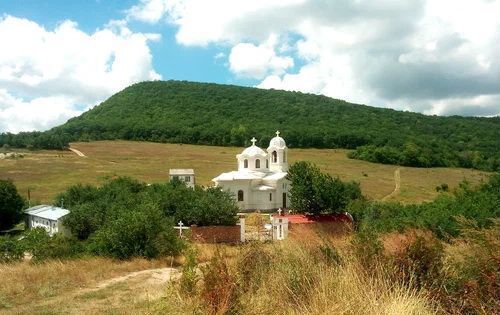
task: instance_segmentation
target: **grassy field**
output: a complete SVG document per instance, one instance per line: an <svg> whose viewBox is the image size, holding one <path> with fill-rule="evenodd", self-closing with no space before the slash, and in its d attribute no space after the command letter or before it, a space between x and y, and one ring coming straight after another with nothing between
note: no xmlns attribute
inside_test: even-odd
<svg viewBox="0 0 500 315"><path fill-rule="evenodd" d="M236 160L235 155L241 152L242 148L151 143L147 142L115 141L98 141L100 142L72 143L72 147L84 153L87 157L80 157L69 151L18 151L24 154L24 158L0 160L0 178L12 178L23 196L27 196L28 187L31 192L31 199L40 202L51 202L57 194L63 191L72 184L81 183L100 184L108 178L119 176L131 176L150 183L167 181L169 168L195 168L197 185L211 185L211 179L222 172L236 169ZM347 150L317 149L290 149L289 154L290 161L307 160L315 163L324 171L339 176L344 180L355 180L361 183L363 193L372 199L380 199L392 192L395 188L394 175L397 166L376 164L347 158ZM400 191L392 195L390 199L405 202L419 202L431 200L437 195L434 187L446 182L452 190L464 179L477 184L487 173L469 169L447 168L434 168L428 169L420 168L400 167L401 186Z"/></svg>

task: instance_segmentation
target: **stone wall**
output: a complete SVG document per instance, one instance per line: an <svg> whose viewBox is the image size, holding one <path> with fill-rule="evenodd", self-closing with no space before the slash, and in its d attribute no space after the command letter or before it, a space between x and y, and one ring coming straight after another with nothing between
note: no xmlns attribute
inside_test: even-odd
<svg viewBox="0 0 500 315"><path fill-rule="evenodd" d="M206 226L202 227L192 226L190 228L190 234L191 240L198 242L205 243L228 243L235 244L241 241L240 225L236 225L234 226Z"/></svg>

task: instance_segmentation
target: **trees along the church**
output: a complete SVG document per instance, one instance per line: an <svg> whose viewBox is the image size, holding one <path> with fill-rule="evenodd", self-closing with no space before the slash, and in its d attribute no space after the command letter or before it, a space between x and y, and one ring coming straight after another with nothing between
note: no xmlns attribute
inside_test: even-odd
<svg viewBox="0 0 500 315"><path fill-rule="evenodd" d="M316 214L335 214L343 212L351 200L357 199L361 197L361 191L358 183L354 182L343 183L338 177L332 177L331 175L321 172L317 166L309 162L301 161L293 164L289 169L287 179L291 181L290 196L292 207L296 212Z"/></svg>
<svg viewBox="0 0 500 315"><path fill-rule="evenodd" d="M0 180L0 230L9 229L17 223L22 219L22 209L25 204L23 198L19 194L16 187L11 180Z"/></svg>

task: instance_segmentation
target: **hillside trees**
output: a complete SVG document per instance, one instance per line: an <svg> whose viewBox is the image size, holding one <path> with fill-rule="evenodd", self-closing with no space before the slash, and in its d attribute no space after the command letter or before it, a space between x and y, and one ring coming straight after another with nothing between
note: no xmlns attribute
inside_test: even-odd
<svg viewBox="0 0 500 315"><path fill-rule="evenodd" d="M72 141L111 140L116 139L229 146L249 145L249 139L255 136L265 144L277 129L281 131L290 147L312 148L336 148L357 149L349 157L375 162L422 167L445 166L475 168L490 171L500 170L500 118L454 117L438 117L353 104L323 96L276 90L267 90L235 86L177 81L156 81L135 84L114 95L101 104L60 126L45 132L20 133L16 135L5 133L0 135L0 147L7 144L13 147L44 148L63 149Z"/></svg>
<svg viewBox="0 0 500 315"><path fill-rule="evenodd" d="M24 200L19 194L16 187L11 180L4 180L0 179L0 230L8 229L17 223L22 219L23 212L22 211L25 204Z"/></svg>
<svg viewBox="0 0 500 315"><path fill-rule="evenodd" d="M309 162L303 161L292 164L286 178L291 181L290 195L291 203L295 211L314 214L323 214L321 213L335 214L343 212L351 200L362 198L359 183L353 182L344 183L337 177L332 177L331 175L321 172L317 166Z"/></svg>

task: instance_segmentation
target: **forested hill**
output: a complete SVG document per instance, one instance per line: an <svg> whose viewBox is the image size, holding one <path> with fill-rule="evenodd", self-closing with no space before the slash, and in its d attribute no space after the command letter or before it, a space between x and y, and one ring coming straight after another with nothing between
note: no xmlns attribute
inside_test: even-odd
<svg viewBox="0 0 500 315"><path fill-rule="evenodd" d="M353 104L323 96L302 93L213 84L175 81L156 81L135 84L114 95L98 106L58 127L44 133L27 133L16 135L2 134L0 141L14 146L57 147L71 141L114 139L143 140L163 142L240 146L249 145L249 139L254 136L259 140L258 145L265 147L276 130L280 130L289 147L340 148L356 149L350 157L385 163L419 166L459 166L490 170L500 170L500 118L438 117Z"/></svg>

